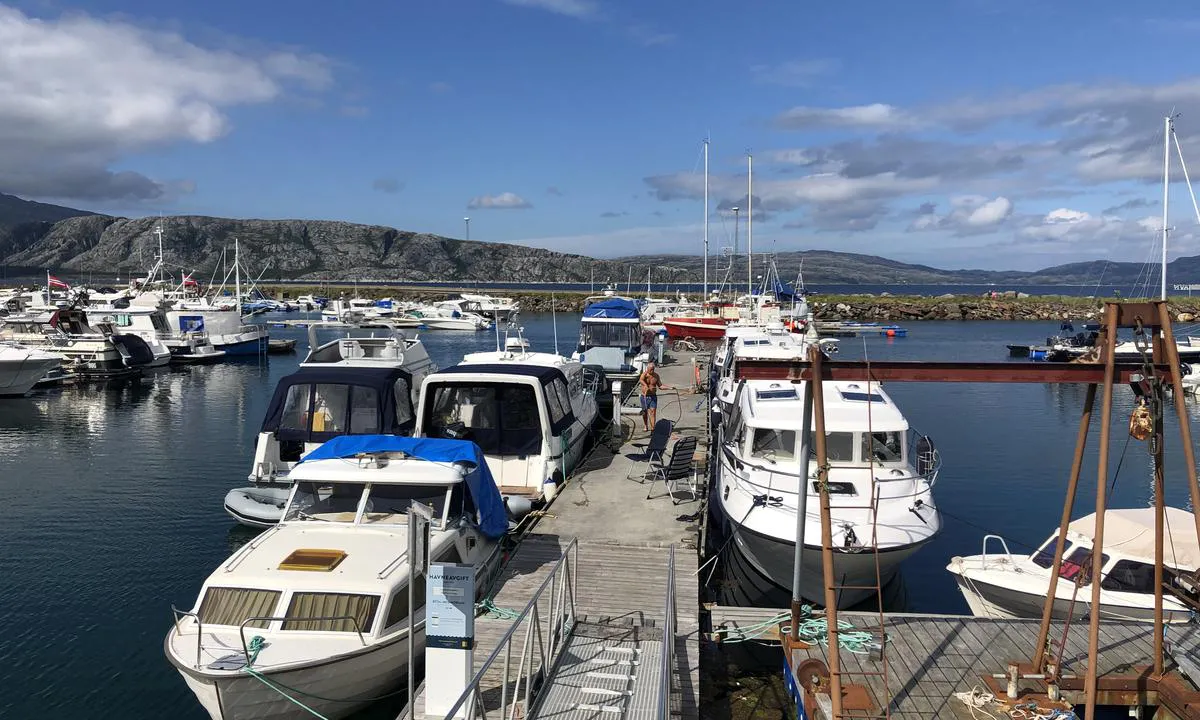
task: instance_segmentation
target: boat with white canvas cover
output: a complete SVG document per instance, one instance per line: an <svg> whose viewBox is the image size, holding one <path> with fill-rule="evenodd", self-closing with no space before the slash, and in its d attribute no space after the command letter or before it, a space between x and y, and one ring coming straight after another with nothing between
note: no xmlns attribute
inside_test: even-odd
<svg viewBox="0 0 1200 720"><path fill-rule="evenodd" d="M552 498L581 460L598 415L597 395L598 377L578 362L555 354L530 352L523 348L467 354L461 363L428 376L422 384L416 435L430 437L461 437L480 445L514 519L518 520L536 504Z"/></svg>
<svg viewBox="0 0 1200 720"><path fill-rule="evenodd" d="M291 485L290 473L303 455L336 436L373 434L410 435L415 427L416 407L423 378L437 369L419 338L392 332L369 336L345 336L319 345L320 324L309 327L310 352L296 372L279 380L268 408L256 442L255 454L248 478L250 486L232 489L224 498L225 511L241 523L253 527L269 527L278 522Z"/></svg>
<svg viewBox="0 0 1200 720"><path fill-rule="evenodd" d="M43 378L62 363L63 359L60 355L13 343L1 343L0 348L0 396L23 396L28 392Z"/></svg>
<svg viewBox="0 0 1200 720"><path fill-rule="evenodd" d="M412 588L413 606L409 606L409 533L412 528L412 505L419 502L433 509L427 561L475 567L479 597L486 592L500 565L499 540L509 529L503 504L480 450L470 442L369 435L337 437L308 454L293 471L295 481L281 523L244 545L208 577L189 611L175 611L175 621L164 641L164 652L213 720L328 718L342 718L401 688L408 671L410 632L416 653L425 647L425 579L419 575Z"/></svg>
<svg viewBox="0 0 1200 720"><path fill-rule="evenodd" d="M579 342L571 358L587 365L600 367L610 379L631 380L636 379L650 358L650 350L656 334L643 328L639 309L635 300L617 295L615 288L610 286L600 295L586 298L581 324Z"/></svg>
<svg viewBox="0 0 1200 720"><path fill-rule="evenodd" d="M1031 555L1013 556L1002 537L985 536L981 555L953 558L947 568L953 575L974 616L994 618L1041 618L1048 594L1058 535L1057 530ZM1103 620L1154 622L1155 508L1113 509L1105 511L1100 598L1100 615ZM1200 548L1193 513L1167 506L1164 539L1164 621L1170 623L1188 622L1193 614L1190 607L1172 593L1182 593L1194 605L1199 599ZM1090 616L1092 591L1090 575L1096 517L1093 513L1069 523L1052 614L1053 620L1080 619Z"/></svg>
<svg viewBox="0 0 1200 720"><path fill-rule="evenodd" d="M939 533L942 521L931 496L942 462L929 439L912 431L904 415L880 385L826 380L824 388L826 442L829 466L827 482L831 512L835 575L841 587L837 606L853 606L873 594L867 587L887 584L903 561ZM728 570L732 580L723 603L766 607L791 596L797 519L799 475L797 437L802 429L804 383L770 380L745 380L740 383L732 411L722 422L717 474L712 495L716 519L728 540ZM820 495L814 445L810 437L799 451L807 454L803 487L806 494L804 544L801 596L819 602L824 596L821 546Z"/></svg>

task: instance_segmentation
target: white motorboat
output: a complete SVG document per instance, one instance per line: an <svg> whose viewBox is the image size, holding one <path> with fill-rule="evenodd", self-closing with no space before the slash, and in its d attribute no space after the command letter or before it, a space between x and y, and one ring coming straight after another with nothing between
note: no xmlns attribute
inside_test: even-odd
<svg viewBox="0 0 1200 720"><path fill-rule="evenodd" d="M606 375L623 379L636 378L650 358L650 350L656 336L652 331L643 328L639 308L634 300L616 295L615 289L609 288L601 295L587 298L581 324L579 343L571 358L583 364L602 368Z"/></svg>
<svg viewBox="0 0 1200 720"><path fill-rule="evenodd" d="M205 299L177 302L176 308L167 313L173 332L183 335L204 332L216 350L222 351L228 356L256 356L266 354L269 343L269 330L265 325L245 323L240 308L225 309Z"/></svg>
<svg viewBox="0 0 1200 720"><path fill-rule="evenodd" d="M62 357L64 367L81 376L112 377L135 374L155 360L154 353L143 339L133 334L116 332L110 323L90 324L86 312L73 306L44 313L7 316L0 331L2 338L37 348Z"/></svg>
<svg viewBox="0 0 1200 720"><path fill-rule="evenodd" d="M158 308L142 306L116 307L109 305L91 305L88 309L92 316L99 318L99 322L111 327L122 334L131 334L141 338L150 349L153 359L145 366L151 368L164 366L170 363L174 352L172 346L174 339L169 327L165 312Z"/></svg>
<svg viewBox="0 0 1200 720"><path fill-rule="evenodd" d="M422 383L416 435L430 437L462 437L480 446L515 519L519 519L535 504L551 498L580 461L598 415L596 377L577 362L555 354L510 350L499 352L484 352L465 355L462 363L428 376Z"/></svg>
<svg viewBox="0 0 1200 720"><path fill-rule="evenodd" d="M402 317L418 320L428 329L435 330L480 331L492 328L492 322L483 316L464 310L458 301L444 301L433 305L422 305L407 310Z"/></svg>
<svg viewBox="0 0 1200 720"><path fill-rule="evenodd" d="M1058 534L1056 530L1038 549L1028 556L1013 556L1002 537L985 536L981 555L953 558L947 568L955 577L959 588L974 616L996 618L1041 618L1047 598ZM1100 599L1100 613L1103 620L1152 622L1154 610L1154 559L1155 517L1154 508L1110 509L1105 512ZM1189 606L1175 595L1180 593L1194 605L1200 598L1196 572L1200 565L1200 550L1193 513L1167 506L1164 545L1164 622L1187 622L1192 616ZM1069 524L1052 614L1053 620L1082 619L1091 615L1092 587L1090 573L1096 514L1090 514ZM996 552L988 552L990 539Z"/></svg>
<svg viewBox="0 0 1200 720"><path fill-rule="evenodd" d="M802 429L804 383L769 380L742 380L732 409L721 425L717 476L713 493L716 517L728 540L730 584L725 603L766 607L791 597L799 487L806 493L804 543L801 596L822 603L824 594L818 473L812 437L804 443L804 483L800 483L797 436ZM867 587L876 585L876 553L880 579L885 586L903 561L940 532L941 518L932 501L932 490L940 469L940 457L927 437L912 432L904 416L880 385L826 380L824 387L826 442L829 466L827 483L831 512L836 584L853 588L839 591L838 607L849 607L871 596Z"/></svg>
<svg viewBox="0 0 1200 720"><path fill-rule="evenodd" d="M177 611L163 651L213 720L244 718L342 718L403 686L409 666L408 635L411 631L416 652L425 649L425 592L423 576L413 585L414 605L408 603L410 507L416 501L434 508L427 561L475 567L479 596L487 590L499 567L499 543L508 527L503 504L478 448L468 442L376 436L338 437L313 451L293 471L295 482L280 523L241 548L211 574L188 612Z"/></svg>
<svg viewBox="0 0 1200 720"><path fill-rule="evenodd" d="M296 372L279 380L257 439L254 459L248 479L252 485L231 490L225 497L224 508L240 523L254 527L269 527L278 522L282 512L279 502L280 490L286 491L291 483L290 472L303 455L328 440L341 435L387 434L410 435L416 423L415 409L424 377L437 369L419 339L391 333L376 337L344 337L319 345L318 325L309 328L310 352Z"/></svg>
<svg viewBox="0 0 1200 720"><path fill-rule="evenodd" d="M701 304L697 302L691 302L681 293L676 300L648 297L640 303L639 312L643 326L656 329L663 327L666 319L690 313L700 312Z"/></svg>
<svg viewBox="0 0 1200 720"><path fill-rule="evenodd" d="M37 349L16 344L0 344L0 396L23 396L28 392L44 377L62 363L62 356Z"/></svg>
<svg viewBox="0 0 1200 720"><path fill-rule="evenodd" d="M502 322L512 319L519 311L519 304L511 298L499 297L483 294L462 293L460 297L461 306L463 310L474 313L495 321Z"/></svg>
<svg viewBox="0 0 1200 720"><path fill-rule="evenodd" d="M838 348L836 339L820 339L811 323L803 335L789 331L779 322L764 327L749 325L731 325L714 352L710 378L710 386L715 402L716 409L724 413L730 413L739 383L737 373L739 362L746 360L806 360L809 346L816 345L827 354L836 353Z"/></svg>

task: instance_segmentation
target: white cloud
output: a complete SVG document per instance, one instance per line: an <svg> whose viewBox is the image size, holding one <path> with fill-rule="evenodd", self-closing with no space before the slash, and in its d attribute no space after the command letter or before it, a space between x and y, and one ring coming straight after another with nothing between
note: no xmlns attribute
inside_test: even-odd
<svg viewBox="0 0 1200 720"><path fill-rule="evenodd" d="M531 203L515 193L509 192L503 192L496 195L485 195L476 197L469 201L467 207L473 209L526 209L532 207Z"/></svg>
<svg viewBox="0 0 1200 720"><path fill-rule="evenodd" d="M920 123L919 119L892 105L880 103L837 108L827 108L799 106L790 109L777 116L776 122L779 126L790 129L809 129L823 127L897 129L917 127Z"/></svg>
<svg viewBox="0 0 1200 720"><path fill-rule="evenodd" d="M944 230L952 231L957 235L962 235L993 231L999 226L1005 223L1012 214L1014 205L1011 200L1003 196L992 198L976 195L960 195L950 199L951 211L943 216L936 213L936 206L930 203L923 204L919 213L907 229L913 232L923 231Z"/></svg>
<svg viewBox="0 0 1200 720"><path fill-rule="evenodd" d="M580 19L590 19L596 16L599 6L591 0L502 0L507 4L516 6L540 9L557 14Z"/></svg>
<svg viewBox="0 0 1200 720"><path fill-rule="evenodd" d="M323 90L332 84L331 62L317 55L278 51L259 53L199 47L176 33L76 13L47 21L27 16L18 10L0 5L0 148L0 188L26 196L92 200L147 199L163 194L163 184L132 171L113 172L109 168L128 154L179 142L208 143L229 132L228 107L277 101L291 89Z"/></svg>
<svg viewBox="0 0 1200 720"><path fill-rule="evenodd" d="M751 66L751 74L756 82L764 84L773 84L792 87L809 87L822 77L834 72L839 66L838 61L831 59L811 59L807 60L791 60L776 64L763 64Z"/></svg>

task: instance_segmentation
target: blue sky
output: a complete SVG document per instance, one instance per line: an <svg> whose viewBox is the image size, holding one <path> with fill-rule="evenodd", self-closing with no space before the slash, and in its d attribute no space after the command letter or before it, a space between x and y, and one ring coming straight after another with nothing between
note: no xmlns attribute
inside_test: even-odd
<svg viewBox="0 0 1200 720"><path fill-rule="evenodd" d="M125 215L198 214L239 217L339 219L461 237L469 215L472 239L514 242L605 257L652 252L701 252L701 141L711 137L712 248L732 243L731 205L746 206L746 151L755 155L756 245L758 250L827 249L869 253L943 267L1034 268L1082 259L1144 260L1159 240L1162 116L1173 109L1186 160L1200 151L1200 74L1188 74L1200 21L1134 13L1127 3L1056 4L1011 0L833 3L592 0L442 0L433 3L323 2L259 3L41 0L0 5L0 192ZM1200 232L1182 182L1172 187L1171 255L1200 253Z"/></svg>

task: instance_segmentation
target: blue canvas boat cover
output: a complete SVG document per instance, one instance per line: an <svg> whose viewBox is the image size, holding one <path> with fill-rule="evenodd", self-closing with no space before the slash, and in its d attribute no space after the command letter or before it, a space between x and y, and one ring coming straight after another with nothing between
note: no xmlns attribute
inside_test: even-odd
<svg viewBox="0 0 1200 720"><path fill-rule="evenodd" d="M592 303L586 307L583 314L583 318L639 319L640 315L636 303L628 299L613 297Z"/></svg>
<svg viewBox="0 0 1200 720"><path fill-rule="evenodd" d="M431 462L450 463L463 462L473 467L465 479L472 499L480 517L480 530L494 540L505 535L509 527L505 505L481 450L475 443L463 440L403 437L388 435L346 435L333 438L305 455L300 462L351 457L367 453L401 452L412 457Z"/></svg>

